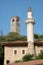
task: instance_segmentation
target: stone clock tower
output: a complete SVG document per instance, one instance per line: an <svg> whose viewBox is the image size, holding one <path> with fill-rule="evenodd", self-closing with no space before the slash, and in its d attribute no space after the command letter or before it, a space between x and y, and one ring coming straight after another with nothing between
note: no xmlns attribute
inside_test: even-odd
<svg viewBox="0 0 43 65"><path fill-rule="evenodd" d="M10 32L13 32L20 33L20 18L17 16L13 16L11 19L10 24L11 28L10 26Z"/></svg>

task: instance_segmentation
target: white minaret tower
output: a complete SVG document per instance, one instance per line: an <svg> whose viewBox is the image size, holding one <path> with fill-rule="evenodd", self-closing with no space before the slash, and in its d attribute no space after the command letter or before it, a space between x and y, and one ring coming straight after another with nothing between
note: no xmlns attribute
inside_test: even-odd
<svg viewBox="0 0 43 65"><path fill-rule="evenodd" d="M32 11L31 7L30 7L27 14L27 18L26 22L27 26L27 35L28 47L28 51L29 49L28 53L33 54L34 54L34 29L33 31L34 28L33 27L35 22L32 16Z"/></svg>

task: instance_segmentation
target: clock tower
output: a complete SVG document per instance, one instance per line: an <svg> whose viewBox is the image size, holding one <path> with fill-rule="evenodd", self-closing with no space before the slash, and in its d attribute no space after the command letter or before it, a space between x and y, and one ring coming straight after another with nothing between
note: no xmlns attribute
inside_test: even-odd
<svg viewBox="0 0 43 65"><path fill-rule="evenodd" d="M20 33L20 18L18 16L14 16L11 18L10 25L10 32L13 32Z"/></svg>

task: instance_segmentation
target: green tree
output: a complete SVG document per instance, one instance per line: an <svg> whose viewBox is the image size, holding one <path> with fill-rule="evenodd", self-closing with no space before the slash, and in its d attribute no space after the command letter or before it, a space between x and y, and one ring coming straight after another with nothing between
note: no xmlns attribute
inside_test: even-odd
<svg viewBox="0 0 43 65"><path fill-rule="evenodd" d="M39 38L38 34L34 34L34 38L37 39Z"/></svg>
<svg viewBox="0 0 43 65"><path fill-rule="evenodd" d="M43 40L43 35L39 35L39 39L42 40Z"/></svg>
<svg viewBox="0 0 43 65"><path fill-rule="evenodd" d="M36 60L43 59L43 52L42 52L37 56L35 58Z"/></svg>
<svg viewBox="0 0 43 65"><path fill-rule="evenodd" d="M8 35L6 37L6 41L19 41L17 40L22 41L23 41L27 40L26 36L23 36L17 33L12 32L8 33Z"/></svg>
<svg viewBox="0 0 43 65"><path fill-rule="evenodd" d="M1 43L0 44L0 59L3 59L3 49Z"/></svg>
<svg viewBox="0 0 43 65"><path fill-rule="evenodd" d="M33 55L28 54L24 56L23 56L22 60L25 61L27 61L32 60L33 56Z"/></svg>

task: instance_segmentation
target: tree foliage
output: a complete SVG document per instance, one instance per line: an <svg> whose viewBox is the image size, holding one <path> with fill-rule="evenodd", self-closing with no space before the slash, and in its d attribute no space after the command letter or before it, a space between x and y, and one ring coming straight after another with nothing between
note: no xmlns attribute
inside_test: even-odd
<svg viewBox="0 0 43 65"><path fill-rule="evenodd" d="M6 37L6 41L26 41L27 40L26 36L23 36L17 33L14 33L13 32L9 33Z"/></svg>
<svg viewBox="0 0 43 65"><path fill-rule="evenodd" d="M33 55L28 54L24 56L23 56L22 60L25 61L33 60L32 59Z"/></svg>
<svg viewBox="0 0 43 65"><path fill-rule="evenodd" d="M27 39L27 37L19 34L17 33L11 32L6 35L2 35L2 37L0 34L0 41L3 41L1 42L6 41L26 41ZM43 39L43 35L34 34L34 39L42 40Z"/></svg>
<svg viewBox="0 0 43 65"><path fill-rule="evenodd" d="M3 49L1 43L0 44L0 59L3 59Z"/></svg>
<svg viewBox="0 0 43 65"><path fill-rule="evenodd" d="M43 40L43 35L39 35L39 39L42 40Z"/></svg>
<svg viewBox="0 0 43 65"><path fill-rule="evenodd" d="M39 38L38 34L34 34L34 38L37 39Z"/></svg>
<svg viewBox="0 0 43 65"><path fill-rule="evenodd" d="M43 59L43 52L42 52L37 56L36 55L35 59Z"/></svg>

